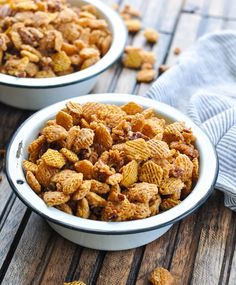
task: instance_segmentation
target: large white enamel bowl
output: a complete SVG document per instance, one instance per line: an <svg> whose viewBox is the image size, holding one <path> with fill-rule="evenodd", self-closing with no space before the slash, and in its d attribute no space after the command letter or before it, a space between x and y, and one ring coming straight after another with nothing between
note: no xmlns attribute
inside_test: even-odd
<svg viewBox="0 0 236 285"><path fill-rule="evenodd" d="M90 95L73 98L73 101L81 103L92 102L100 102L121 105L130 101L133 101L147 108L153 107L160 116L171 121L181 120L185 122L187 127L191 127L194 134L197 137L196 146L200 154L200 175L198 181L191 194L182 202L177 206L167 211L152 217L140 220L121 222L110 222L96 221L85 219L70 215L51 207L47 207L45 203L35 194L27 184L25 178L22 168L22 163L23 159L27 159L27 147L37 136L46 121L54 117L57 112L65 106L65 101L50 106L36 113L23 123L13 137L8 149L6 169L9 182L18 197L29 207L34 211L46 219L54 230L67 239L86 247L103 250L121 250L133 248L146 244L156 239L166 232L173 224L191 213L199 207L209 196L214 186L218 170L217 156L215 150L206 134L187 117L177 110L167 105L143 97L124 94L101 94L97 95Z"/></svg>
<svg viewBox="0 0 236 285"><path fill-rule="evenodd" d="M37 110L68 98L88 94L92 89L96 83L100 74L113 64L121 55L123 52L127 38L127 30L120 16L112 8L98 0L67 0L74 6L80 6L84 4L90 4L95 5L102 18L106 19L112 34L112 43L110 48L106 55L94 65L84 70L67 75L50 78L20 78L0 73L0 102L16 107L24 109Z"/></svg>

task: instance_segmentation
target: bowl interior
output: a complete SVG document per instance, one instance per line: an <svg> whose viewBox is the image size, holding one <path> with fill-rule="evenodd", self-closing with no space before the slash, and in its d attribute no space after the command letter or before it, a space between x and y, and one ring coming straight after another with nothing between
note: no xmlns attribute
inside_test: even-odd
<svg viewBox="0 0 236 285"><path fill-rule="evenodd" d="M79 7L85 4L89 4L94 5L97 9L101 17L107 21L112 34L112 43L110 48L106 54L95 64L83 70L66 75L50 78L19 78L12 76L0 73L0 84L14 86L24 88L53 88L77 83L86 80L95 76L102 72L115 62L121 55L124 49L126 43L127 37L127 29L118 13L106 4L99 0L68 0L73 6L77 6Z"/></svg>
<svg viewBox="0 0 236 285"><path fill-rule="evenodd" d="M191 127L194 135L197 137L196 146L199 151L200 157L200 173L199 178L191 194L177 206L167 211L152 217L141 220L128 221L124 222L106 222L83 219L70 215L51 207L47 207L45 203L31 189L26 182L22 167L22 161L27 158L27 147L37 136L46 121L54 117L58 110L64 107L66 101L60 102L50 106L36 113L23 123L13 137L8 149L6 170L8 179L13 189L22 201L39 214L51 221L69 228L77 229L81 231L89 232L117 234L140 232L154 229L169 225L191 213L203 203L210 194L215 182L218 169L218 165L216 153L214 148L206 134L187 117L177 110L165 104L158 102L139 96L124 94L101 94L97 95L90 95L73 98L73 101L83 104L87 102L100 102L121 105L133 101L141 105L145 108L151 107L157 112L159 117L163 117L169 121L184 121L187 127Z"/></svg>

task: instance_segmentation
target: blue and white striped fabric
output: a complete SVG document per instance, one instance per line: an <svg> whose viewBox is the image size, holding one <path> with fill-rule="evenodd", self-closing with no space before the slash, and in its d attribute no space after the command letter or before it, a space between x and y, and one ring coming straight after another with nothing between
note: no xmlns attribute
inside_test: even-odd
<svg viewBox="0 0 236 285"><path fill-rule="evenodd" d="M207 35L202 38L191 48L180 56L178 63L159 78L148 91L146 96L164 102L180 109L191 117L197 124L203 128L208 135L215 146L219 157L219 175L215 187L225 193L225 205L236 212L236 33L232 31L222 32Z"/></svg>

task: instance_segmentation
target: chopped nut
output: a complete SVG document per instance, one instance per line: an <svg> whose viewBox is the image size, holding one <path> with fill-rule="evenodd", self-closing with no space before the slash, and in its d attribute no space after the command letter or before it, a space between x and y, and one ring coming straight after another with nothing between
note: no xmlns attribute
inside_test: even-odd
<svg viewBox="0 0 236 285"><path fill-rule="evenodd" d="M160 75L168 70L170 67L166 65L160 65L159 69L159 73Z"/></svg>
<svg viewBox="0 0 236 285"><path fill-rule="evenodd" d="M181 53L181 49L179 47L175 47L177 48L174 48L174 53L175 55L179 55Z"/></svg>

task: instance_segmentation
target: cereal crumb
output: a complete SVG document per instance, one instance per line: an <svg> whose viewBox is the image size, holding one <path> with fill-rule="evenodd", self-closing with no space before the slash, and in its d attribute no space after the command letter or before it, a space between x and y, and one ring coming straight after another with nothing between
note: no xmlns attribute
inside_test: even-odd
<svg viewBox="0 0 236 285"><path fill-rule="evenodd" d="M175 55L179 55L181 53L181 49L178 47L174 48L174 51L173 51Z"/></svg>
<svg viewBox="0 0 236 285"><path fill-rule="evenodd" d="M151 28L146 28L144 31L144 36L148 42L153 43L159 42L158 41L160 36L158 32L155 29Z"/></svg>
<svg viewBox="0 0 236 285"><path fill-rule="evenodd" d="M174 283L174 279L170 272L166 269L161 267L157 267L151 274L149 277L149 281L150 281L152 285L173 285Z"/></svg>
<svg viewBox="0 0 236 285"><path fill-rule="evenodd" d="M170 67L167 65L162 64L164 65L160 65L159 70L159 75L160 75L167 71Z"/></svg>

